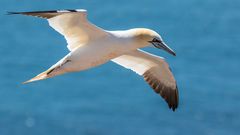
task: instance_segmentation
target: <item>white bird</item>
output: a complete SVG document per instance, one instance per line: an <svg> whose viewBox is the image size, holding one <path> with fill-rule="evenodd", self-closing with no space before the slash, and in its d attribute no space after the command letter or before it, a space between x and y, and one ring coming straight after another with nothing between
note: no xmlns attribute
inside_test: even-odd
<svg viewBox="0 0 240 135"><path fill-rule="evenodd" d="M9 12L9 14L21 14L43 18L48 20L50 26L65 37L68 45L67 46L70 52L58 62L45 71L33 78L23 83L27 83L45 79L66 73L80 71L101 65L111 60L112 61L126 68L134 71L138 74L142 76L149 85L166 100L170 109L175 110L178 106L178 89L173 75L170 70L168 65L163 58L151 54L138 49L140 48L152 45L157 48L162 49L175 56L174 51L165 44L159 34L152 30L144 28L138 28L120 31L107 31L96 26L89 22L86 17L88 15L86 10L81 9L79 10L69 10L47 11L23 12Z"/></svg>

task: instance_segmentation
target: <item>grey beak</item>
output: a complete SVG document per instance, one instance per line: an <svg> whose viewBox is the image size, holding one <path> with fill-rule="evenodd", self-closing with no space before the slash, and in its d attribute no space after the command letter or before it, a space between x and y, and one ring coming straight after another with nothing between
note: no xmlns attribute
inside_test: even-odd
<svg viewBox="0 0 240 135"><path fill-rule="evenodd" d="M166 45L167 44L162 41L160 42L152 42L154 41L150 42L157 48L162 49L171 54L174 56L176 56L176 54L171 48Z"/></svg>
<svg viewBox="0 0 240 135"><path fill-rule="evenodd" d="M176 53L169 47L163 42L162 42L159 44L160 48L161 49L162 49L166 51L174 56L176 56Z"/></svg>

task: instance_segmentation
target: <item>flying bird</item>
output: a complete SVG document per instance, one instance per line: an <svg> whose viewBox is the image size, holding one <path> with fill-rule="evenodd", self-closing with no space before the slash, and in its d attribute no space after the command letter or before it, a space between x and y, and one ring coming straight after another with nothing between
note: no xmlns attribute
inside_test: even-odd
<svg viewBox="0 0 240 135"><path fill-rule="evenodd" d="M66 73L80 71L101 65L109 61L112 61L128 69L132 70L144 78L145 81L151 86L154 91L162 96L168 104L169 108L174 111L178 106L179 98L177 85L169 66L163 58L138 49L149 46L153 46L159 49L162 49L175 56L175 52L169 47L166 44L158 33L152 30L145 28L137 28L126 30L112 31L108 31L98 27L88 21L87 16L87 11L83 9L79 9L77 10L63 10L45 11L23 12L9 12L9 14L19 14L43 18L46 19L51 27L64 36L67 42L67 47L70 52L55 64L45 71L33 78L23 83L27 83L45 79Z"/></svg>

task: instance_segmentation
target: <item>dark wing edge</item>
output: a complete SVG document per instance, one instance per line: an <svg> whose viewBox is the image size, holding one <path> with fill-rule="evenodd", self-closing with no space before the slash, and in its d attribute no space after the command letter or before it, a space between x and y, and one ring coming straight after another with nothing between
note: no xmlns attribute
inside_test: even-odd
<svg viewBox="0 0 240 135"><path fill-rule="evenodd" d="M78 12L85 12L87 11L83 9L73 10L70 9L66 10L55 10L43 11L39 11L23 12L7 12L7 15L14 15L19 14L24 15L37 17L47 19L49 19L61 14L65 13Z"/></svg>
<svg viewBox="0 0 240 135"><path fill-rule="evenodd" d="M174 112L175 110L178 106L179 102L179 96L177 84L175 88L169 87L165 85L155 77L153 72L151 72L152 70L150 69L143 74L144 79L151 87L152 89L153 87L154 91L162 96L168 104L169 108L173 110Z"/></svg>

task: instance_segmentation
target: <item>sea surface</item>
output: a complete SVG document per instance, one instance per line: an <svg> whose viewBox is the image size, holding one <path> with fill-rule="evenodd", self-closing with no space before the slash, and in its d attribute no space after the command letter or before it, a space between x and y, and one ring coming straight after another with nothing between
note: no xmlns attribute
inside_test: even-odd
<svg viewBox="0 0 240 135"><path fill-rule="evenodd" d="M0 0L0 7L0 135L239 135L240 131L240 0L137 0L101 0L47 0ZM121 30L139 27L145 27L153 29L161 34L166 43L178 53L176 58L156 48L144 48L144 50L157 55L165 57L172 69L178 84L180 96L180 104L176 112L172 112L162 98L154 92L140 76L111 62L89 70L80 72L67 74L43 81L24 85L20 83L45 70L68 53L65 40L62 36L49 27L46 20L31 17L16 15L12 16L6 15L6 11L27 11L61 9L82 9L88 9L88 17L91 22L107 30Z"/></svg>

